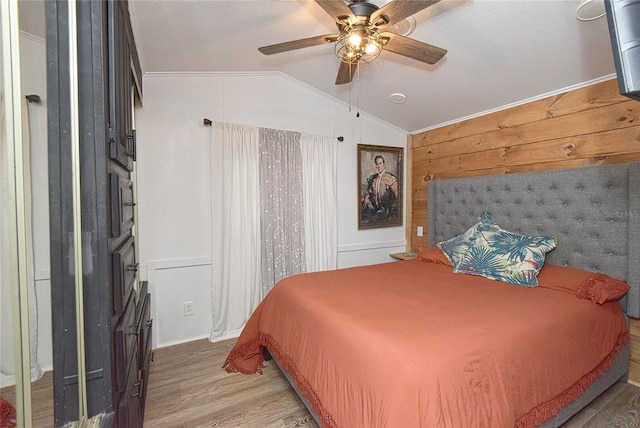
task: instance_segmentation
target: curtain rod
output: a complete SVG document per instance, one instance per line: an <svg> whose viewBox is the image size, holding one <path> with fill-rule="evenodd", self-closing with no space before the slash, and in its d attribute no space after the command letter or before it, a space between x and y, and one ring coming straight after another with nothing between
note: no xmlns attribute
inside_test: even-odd
<svg viewBox="0 0 640 428"><path fill-rule="evenodd" d="M207 118L204 118L203 120L203 124L206 126L212 126L213 122L213 121ZM338 141L342 142L344 141L344 137L342 136L338 136L337 139Z"/></svg>

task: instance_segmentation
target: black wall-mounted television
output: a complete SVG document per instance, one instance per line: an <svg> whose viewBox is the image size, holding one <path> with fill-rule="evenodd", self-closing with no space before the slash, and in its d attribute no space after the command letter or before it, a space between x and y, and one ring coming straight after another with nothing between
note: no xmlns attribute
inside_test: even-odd
<svg viewBox="0 0 640 428"><path fill-rule="evenodd" d="M604 0L605 6L617 77L621 94L636 100L640 101L640 0Z"/></svg>

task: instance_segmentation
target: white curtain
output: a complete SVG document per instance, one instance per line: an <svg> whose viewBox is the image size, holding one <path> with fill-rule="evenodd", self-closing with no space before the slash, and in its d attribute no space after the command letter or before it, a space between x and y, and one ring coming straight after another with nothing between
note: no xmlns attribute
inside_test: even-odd
<svg viewBox="0 0 640 428"><path fill-rule="evenodd" d="M337 219L337 139L312 135L302 134L300 143L302 160L305 230L306 266L308 272L337 269L337 244L338 240Z"/></svg>
<svg viewBox="0 0 640 428"><path fill-rule="evenodd" d="M38 326L35 288L34 265L31 189L30 148L29 116L28 104L23 97L22 108L22 126L23 142L22 140L25 203L24 210L24 221L26 232L27 293L28 292L30 352L31 366L31 379L34 381L42 377L42 371L37 361L37 330ZM0 342L0 384L8 384L13 383L15 372L13 338L12 297L12 291L16 284L12 284L11 266L9 257L0 257L0 311L0 327L2 331ZM4 255L17 250L16 243L9 240L10 235L9 212L16 207L12 205L11 190L8 185L8 174L15 173L7 169L9 148L4 129L5 123L4 98L0 107L0 147L0 162L1 166L0 187L1 198L0 202L1 228L0 253Z"/></svg>
<svg viewBox="0 0 640 428"><path fill-rule="evenodd" d="M212 279L213 325L210 342L237 336L257 305L276 282L284 277L300 272L336 269L337 262L337 144L335 139L284 131L215 122L212 132L211 160L212 186ZM261 233L269 238L261 241Z"/></svg>
<svg viewBox="0 0 640 428"><path fill-rule="evenodd" d="M251 313L262 299L260 271L261 255L260 229L259 160L259 128L225 123L214 123L212 130L211 157L212 266L212 283L213 329L210 336L210 341L214 341L237 336Z"/></svg>

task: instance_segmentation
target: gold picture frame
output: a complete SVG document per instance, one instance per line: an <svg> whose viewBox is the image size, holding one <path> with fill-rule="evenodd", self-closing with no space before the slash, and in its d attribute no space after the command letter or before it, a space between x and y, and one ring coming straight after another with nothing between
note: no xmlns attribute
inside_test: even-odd
<svg viewBox="0 0 640 428"><path fill-rule="evenodd" d="M357 144L358 202L358 229L365 229L398 226L403 226L403 147L397 147Z"/></svg>

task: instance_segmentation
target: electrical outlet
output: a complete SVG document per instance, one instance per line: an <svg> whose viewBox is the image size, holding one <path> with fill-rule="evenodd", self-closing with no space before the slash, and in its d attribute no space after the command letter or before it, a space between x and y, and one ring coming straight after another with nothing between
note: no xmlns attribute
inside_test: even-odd
<svg viewBox="0 0 640 428"><path fill-rule="evenodd" d="M192 301L187 301L189 302L184 302L184 316L187 316L194 315L194 302Z"/></svg>
<svg viewBox="0 0 640 428"><path fill-rule="evenodd" d="M418 226L417 229L417 236L422 237L423 235L423 228L422 226Z"/></svg>

